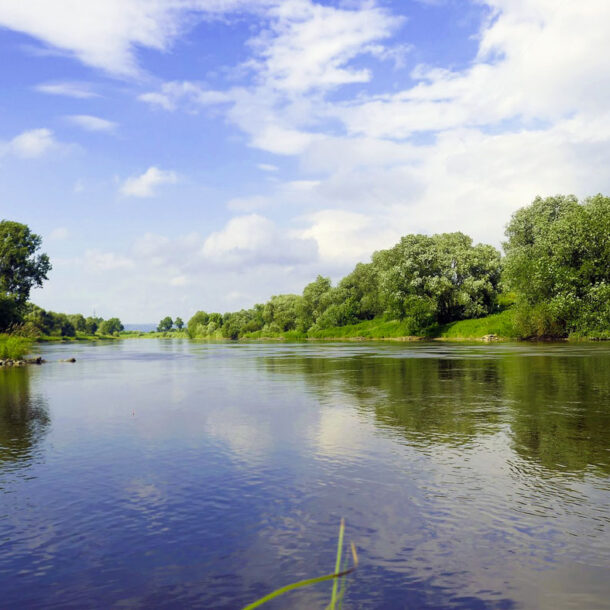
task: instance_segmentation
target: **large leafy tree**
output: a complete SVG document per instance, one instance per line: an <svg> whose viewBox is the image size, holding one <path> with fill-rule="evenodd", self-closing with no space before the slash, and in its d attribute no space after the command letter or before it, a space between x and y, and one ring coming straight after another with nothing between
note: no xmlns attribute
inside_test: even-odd
<svg viewBox="0 0 610 610"><path fill-rule="evenodd" d="M481 244L474 246L471 238L461 233L449 233L430 236L422 235L406 235L392 249L374 253L373 264L379 273L381 293L385 310L389 316L401 318L412 318L415 329L434 323L443 323L461 319L479 317L490 313L494 310L500 282L501 264L500 253L491 246Z"/></svg>
<svg viewBox="0 0 610 610"><path fill-rule="evenodd" d="M47 255L43 253L38 253L42 242L41 237L31 232L28 226L14 221L2 220L0 224L0 328L5 328L20 319L32 288L41 286L51 268L51 264Z"/></svg>
<svg viewBox="0 0 610 610"><path fill-rule="evenodd" d="M507 227L505 274L506 283L517 295L517 329L525 336L564 335L571 332L599 334L610 331L610 198L598 195L579 204L575 196L538 198L530 205L516 212Z"/></svg>

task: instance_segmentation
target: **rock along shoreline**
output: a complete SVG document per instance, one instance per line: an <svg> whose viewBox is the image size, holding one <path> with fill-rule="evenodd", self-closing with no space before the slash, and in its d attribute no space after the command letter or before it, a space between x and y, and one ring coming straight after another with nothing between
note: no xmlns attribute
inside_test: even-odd
<svg viewBox="0 0 610 610"><path fill-rule="evenodd" d="M22 367L28 365L40 365L48 361L39 356L38 357L22 359L0 359L0 368L5 367ZM76 359L72 357L73 358L61 359L57 362L65 362L72 363L76 362Z"/></svg>

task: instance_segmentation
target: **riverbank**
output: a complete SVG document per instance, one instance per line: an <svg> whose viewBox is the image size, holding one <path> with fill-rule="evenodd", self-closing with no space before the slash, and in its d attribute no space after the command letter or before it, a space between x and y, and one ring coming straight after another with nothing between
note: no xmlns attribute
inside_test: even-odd
<svg viewBox="0 0 610 610"><path fill-rule="evenodd" d="M377 318L350 325L310 331L305 333L294 331L272 334L265 333L261 331L246 334L242 339L251 340L343 340L352 341L375 340L406 341L443 340L457 341L490 340L519 340L513 325L511 309L505 311L482 318L459 321L441 326L432 327L417 335L413 335L409 323L406 321Z"/></svg>

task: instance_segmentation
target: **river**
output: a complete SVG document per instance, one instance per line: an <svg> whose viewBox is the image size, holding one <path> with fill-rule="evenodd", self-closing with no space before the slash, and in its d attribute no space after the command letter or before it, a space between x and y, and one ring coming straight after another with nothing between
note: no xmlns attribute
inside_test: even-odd
<svg viewBox="0 0 610 610"><path fill-rule="evenodd" d="M294 581L333 572L339 521L346 518L345 538L357 546L361 564L348 579L344 608L610 608L610 344L604 344L286 343L214 343L134 338L110 343L41 346L46 365L0 370L0 608L239 608L272 590ZM324 583L280 598L268 608L325 608L332 584ZM57 362L71 355L75 364Z"/></svg>

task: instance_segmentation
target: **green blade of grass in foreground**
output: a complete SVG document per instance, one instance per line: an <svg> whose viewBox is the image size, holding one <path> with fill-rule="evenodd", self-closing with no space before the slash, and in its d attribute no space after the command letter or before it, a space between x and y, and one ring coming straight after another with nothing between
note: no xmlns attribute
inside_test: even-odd
<svg viewBox="0 0 610 610"><path fill-rule="evenodd" d="M343 586L339 596L337 596L336 589L336 580L343 578L355 571L358 566L358 558L353 541L351 544L352 555L354 563L352 567L339 572L340 567L341 553L343 543L344 525L343 518L341 521L335 573L300 581L287 585L276 590L259 599L243 608L243 610L252 610L277 597L293 590L314 585L323 582L330 580L335 580L333 587L333 597L328 607L334 609L337 600L342 600L344 592Z"/></svg>
<svg viewBox="0 0 610 610"><path fill-rule="evenodd" d="M341 561L343 542L344 533L345 525L343 517L340 523L339 535L337 553L335 567L335 573L339 573L341 566ZM335 606L337 597L338 580L336 578L333 582L332 595L330 605L331 610L335 610Z"/></svg>

